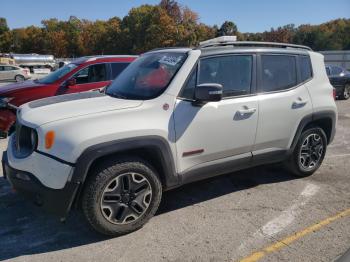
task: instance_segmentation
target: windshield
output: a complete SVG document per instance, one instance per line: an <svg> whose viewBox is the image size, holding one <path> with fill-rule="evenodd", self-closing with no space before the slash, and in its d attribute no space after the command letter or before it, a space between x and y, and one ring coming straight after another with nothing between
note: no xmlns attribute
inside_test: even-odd
<svg viewBox="0 0 350 262"><path fill-rule="evenodd" d="M45 77L44 77L40 79L36 81L43 84L50 84L56 81L65 75L73 70L77 67L77 65L72 63L67 65L49 74Z"/></svg>
<svg viewBox="0 0 350 262"><path fill-rule="evenodd" d="M128 66L113 82L107 89L106 94L115 97L129 99L145 100L155 98L165 91L170 82L182 65L187 56L185 53L175 52L159 52L155 53L146 54L140 57Z"/></svg>

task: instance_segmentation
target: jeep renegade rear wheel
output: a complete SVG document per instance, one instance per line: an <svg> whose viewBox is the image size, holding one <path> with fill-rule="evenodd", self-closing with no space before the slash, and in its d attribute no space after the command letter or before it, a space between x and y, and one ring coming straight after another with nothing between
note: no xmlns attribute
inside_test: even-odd
<svg viewBox="0 0 350 262"><path fill-rule="evenodd" d="M288 169L295 175L299 177L303 177L308 176L314 173L320 166L324 158L326 151L327 144L327 140L326 136L324 132L321 128L315 127L304 131L299 138L298 143L294 150L292 155L287 164Z"/></svg>
<svg viewBox="0 0 350 262"><path fill-rule="evenodd" d="M116 236L128 233L136 230L142 227L155 213L160 203L162 192L162 187L158 177L153 169L147 163L140 159L136 158L125 158L115 161L108 161L104 163L90 176L83 194L82 203L83 211L90 225L99 232L107 235Z"/></svg>

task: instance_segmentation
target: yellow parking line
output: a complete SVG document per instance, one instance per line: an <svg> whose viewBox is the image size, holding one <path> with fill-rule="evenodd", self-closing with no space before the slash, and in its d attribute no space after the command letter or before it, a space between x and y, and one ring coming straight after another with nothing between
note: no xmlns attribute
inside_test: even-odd
<svg viewBox="0 0 350 262"><path fill-rule="evenodd" d="M294 234L274 243L271 245L262 249L262 250L255 252L249 256L239 261L242 262L254 262L259 260L264 257L270 253L277 251L282 248L285 247L290 244L304 236L311 233L319 230L323 227L341 218L345 217L350 216L350 208L346 210L326 219L321 221Z"/></svg>

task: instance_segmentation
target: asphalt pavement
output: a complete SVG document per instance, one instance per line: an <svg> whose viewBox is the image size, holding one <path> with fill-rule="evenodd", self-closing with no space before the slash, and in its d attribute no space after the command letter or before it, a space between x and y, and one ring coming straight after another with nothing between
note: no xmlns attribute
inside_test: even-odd
<svg viewBox="0 0 350 262"><path fill-rule="evenodd" d="M295 179L277 166L258 167L191 184L165 193L158 213L145 227L138 231L125 236L114 238L103 237L90 229L79 212L75 211L63 225L57 218L49 215L30 203L23 197L13 193L7 181L0 177L0 260L25 261L186 261L334 261L346 252L350 247L350 101L337 101L339 120L335 139L329 147L322 167L311 177ZM2 140L0 144L2 151L6 146L6 141Z"/></svg>

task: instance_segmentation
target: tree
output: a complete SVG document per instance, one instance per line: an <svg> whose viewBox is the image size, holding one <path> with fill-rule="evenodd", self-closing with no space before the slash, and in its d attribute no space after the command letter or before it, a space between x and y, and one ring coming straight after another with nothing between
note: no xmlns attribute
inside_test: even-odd
<svg viewBox="0 0 350 262"><path fill-rule="evenodd" d="M221 26L217 33L218 36L231 36L236 35L238 30L237 31L237 26L231 21L225 21Z"/></svg>
<svg viewBox="0 0 350 262"><path fill-rule="evenodd" d="M126 50L132 53L141 53L154 48L160 47L171 46L175 45L177 31L175 22L167 13L164 9L159 6L143 5L139 7L131 9L128 15L122 20L122 33L126 46Z"/></svg>
<svg viewBox="0 0 350 262"><path fill-rule="evenodd" d="M161 0L158 5L143 5L131 9L127 15L121 19L116 16L107 20L100 20L92 21L72 16L66 21L53 18L43 21L40 27L32 26L10 30L5 18L0 18L0 52L41 53L49 53L59 57L76 57L85 55L108 54L138 54L157 47L178 46L196 46L201 41L224 35L236 35L238 40L257 41L267 41L293 43L310 46L313 50L339 50L350 49L350 19L337 19L318 25L301 25L297 27L291 24L274 28L264 32L252 33L241 33L233 21L226 21L220 26L209 26L199 21L199 15L188 7L182 6L175 0Z"/></svg>
<svg viewBox="0 0 350 262"><path fill-rule="evenodd" d="M11 33L9 33L9 30L6 19L2 17L0 17L0 52L8 50L11 44L10 45L11 37Z"/></svg>
<svg viewBox="0 0 350 262"><path fill-rule="evenodd" d="M6 32L10 31L9 30L9 28L7 24L7 20L5 18L1 17L0 18L0 36Z"/></svg>
<svg viewBox="0 0 350 262"><path fill-rule="evenodd" d="M174 20L176 24L180 24L182 21L182 11L180 5L174 0L161 0L159 6L166 11L169 16Z"/></svg>

